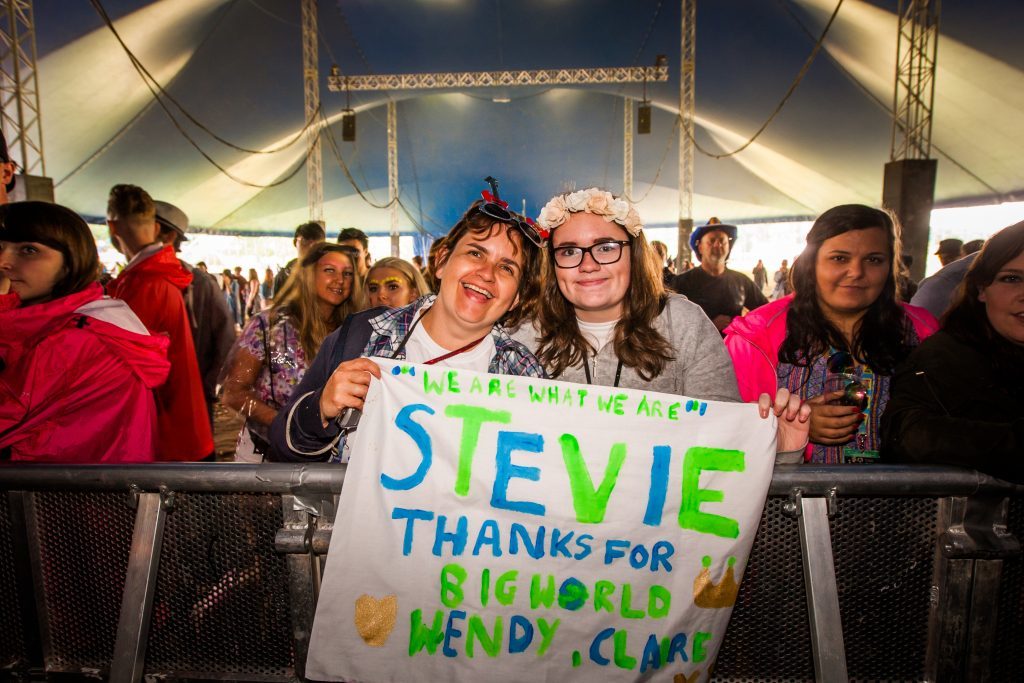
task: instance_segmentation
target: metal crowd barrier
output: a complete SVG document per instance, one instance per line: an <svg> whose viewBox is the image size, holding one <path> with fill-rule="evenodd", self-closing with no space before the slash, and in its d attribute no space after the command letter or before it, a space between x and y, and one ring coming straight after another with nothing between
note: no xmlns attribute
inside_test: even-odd
<svg viewBox="0 0 1024 683"><path fill-rule="evenodd" d="M206 679L211 680L300 681L320 577L344 466L256 465L28 466L0 465L0 667L0 676L25 680L87 677L115 681ZM714 676L715 681L1024 680L1024 572L1017 535L1024 532L1024 489L971 471L936 467L852 466L830 467L778 467Z"/></svg>

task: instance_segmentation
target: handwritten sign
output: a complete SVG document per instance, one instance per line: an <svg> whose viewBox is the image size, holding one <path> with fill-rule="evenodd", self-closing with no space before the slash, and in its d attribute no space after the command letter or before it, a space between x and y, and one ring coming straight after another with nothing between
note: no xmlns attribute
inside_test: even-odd
<svg viewBox="0 0 1024 683"><path fill-rule="evenodd" d="M775 419L760 420L755 406L701 401L658 393L468 372L379 359L383 380L372 384L343 488L307 663L307 676L316 680L419 681L629 680L643 676L689 683L705 681L721 643L770 482L775 450Z"/></svg>

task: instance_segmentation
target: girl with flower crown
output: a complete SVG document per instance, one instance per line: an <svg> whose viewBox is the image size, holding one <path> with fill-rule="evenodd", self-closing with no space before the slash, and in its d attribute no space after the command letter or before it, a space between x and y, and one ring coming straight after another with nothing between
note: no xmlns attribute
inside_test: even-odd
<svg viewBox="0 0 1024 683"><path fill-rule="evenodd" d="M536 354L551 377L572 382L626 387L721 401L740 402L735 373L718 331L700 308L684 297L664 290L658 259L643 234L640 216L630 203L596 187L555 196L543 209L537 223L550 237L543 266L544 276L533 326L522 327L515 336ZM783 389L776 397L774 412L801 426L780 443L780 450L794 450L806 442L807 411ZM771 401L767 393L760 400L762 416L767 416Z"/></svg>

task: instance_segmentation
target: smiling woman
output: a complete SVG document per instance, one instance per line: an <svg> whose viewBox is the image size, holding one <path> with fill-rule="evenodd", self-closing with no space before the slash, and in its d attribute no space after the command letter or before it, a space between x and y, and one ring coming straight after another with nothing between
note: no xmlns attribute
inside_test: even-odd
<svg viewBox="0 0 1024 683"><path fill-rule="evenodd" d="M320 241L309 250L274 297L275 305L270 310L256 313L245 328L225 366L227 374L223 381L223 402L246 417L246 432L242 432L236 451L236 460L261 461L269 451L269 425L304 375L326 337L341 325L347 316L362 309L362 286L350 248Z"/></svg>
<svg viewBox="0 0 1024 683"><path fill-rule="evenodd" d="M1024 461L1020 458L1024 444L1024 221L1004 229L989 239L966 275L956 302L944 318L942 329L922 344L899 369L893 381L892 396L883 419L885 455L904 461L957 465L973 468L1019 483L1024 482Z"/></svg>
<svg viewBox="0 0 1024 683"><path fill-rule="evenodd" d="M897 363L937 328L937 321L925 310L897 302L896 281L900 249L900 227L888 212L861 205L841 205L824 212L815 222L807 236L805 248L792 267L794 294L767 304L738 319L726 329L726 344L734 363L744 399L784 386L812 405L808 460L820 463L854 463L877 462L880 455L880 419L888 401L891 376Z"/></svg>
<svg viewBox="0 0 1024 683"><path fill-rule="evenodd" d="M538 293L541 235L531 222L510 211L497 193L497 181L488 177L492 190L473 203L444 239L436 258L436 271L442 282L437 295L425 296L402 308L386 310L377 307L353 317L326 341L290 401L272 424L273 457L290 461L347 460L349 441L345 436L354 429L372 378L380 378L380 367L368 357L378 356L490 373L544 377L544 370L526 347L510 338L503 325L516 325L532 307Z"/></svg>

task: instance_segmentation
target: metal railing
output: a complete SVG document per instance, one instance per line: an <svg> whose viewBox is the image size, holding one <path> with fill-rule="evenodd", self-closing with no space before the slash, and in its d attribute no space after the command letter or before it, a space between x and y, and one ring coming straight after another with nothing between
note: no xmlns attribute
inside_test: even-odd
<svg viewBox="0 0 1024 683"><path fill-rule="evenodd" d="M136 466L0 466L0 648L0 672L31 679L68 672L127 682L142 678L301 681L323 560L329 544L335 498L344 480L344 466L314 465L157 464ZM1024 533L1024 489L971 471L936 467L850 466L784 466L776 470L732 618L717 662L714 680L1020 680L1024 671L1024 572L1016 534Z"/></svg>

